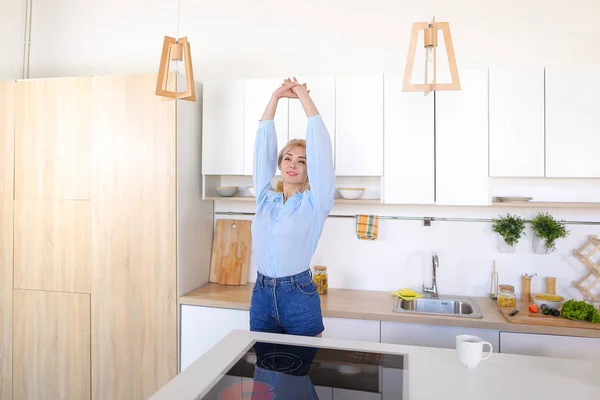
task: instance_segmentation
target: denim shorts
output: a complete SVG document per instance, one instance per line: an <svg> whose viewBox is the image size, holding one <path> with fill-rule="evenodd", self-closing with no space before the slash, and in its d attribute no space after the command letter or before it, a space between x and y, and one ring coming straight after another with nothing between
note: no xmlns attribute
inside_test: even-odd
<svg viewBox="0 0 600 400"><path fill-rule="evenodd" d="M315 284L312 279L312 275L310 269L296 275L278 278L272 278L262 275L259 271L253 290L250 311L250 330L259 332L278 333L306 336L316 336L324 331L320 297Z"/></svg>

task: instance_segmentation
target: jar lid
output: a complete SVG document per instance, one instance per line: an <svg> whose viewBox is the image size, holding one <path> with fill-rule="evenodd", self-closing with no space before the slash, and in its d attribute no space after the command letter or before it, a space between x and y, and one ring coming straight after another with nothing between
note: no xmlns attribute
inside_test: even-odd
<svg viewBox="0 0 600 400"><path fill-rule="evenodd" d="M317 271L326 271L327 269L327 267L325 266L314 266L314 270Z"/></svg>
<svg viewBox="0 0 600 400"><path fill-rule="evenodd" d="M505 291L514 292L514 286L512 285L499 285L499 290Z"/></svg>

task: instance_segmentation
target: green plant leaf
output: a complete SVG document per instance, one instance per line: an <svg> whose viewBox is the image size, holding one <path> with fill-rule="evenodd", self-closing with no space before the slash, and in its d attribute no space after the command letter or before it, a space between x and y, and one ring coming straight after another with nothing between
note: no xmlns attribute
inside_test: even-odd
<svg viewBox="0 0 600 400"><path fill-rule="evenodd" d="M494 219L492 226L492 231L497 233L501 235L505 241L509 246L515 246L519 241L521 237L525 235L524 231L525 229L525 223L524 219L515 215L511 215L507 213L504 217L500 216L498 219Z"/></svg>
<svg viewBox="0 0 600 400"><path fill-rule="evenodd" d="M566 225L564 221L557 221L554 217L547 213L539 213L531 222L534 233L540 238L545 240L545 248L549 250L556 250L555 244L557 239L561 238L565 238L571 233L566 229Z"/></svg>

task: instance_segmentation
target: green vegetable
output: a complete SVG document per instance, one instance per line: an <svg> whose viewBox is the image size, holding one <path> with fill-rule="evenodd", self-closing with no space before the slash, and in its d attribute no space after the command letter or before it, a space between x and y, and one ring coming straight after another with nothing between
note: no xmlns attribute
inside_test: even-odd
<svg viewBox="0 0 600 400"><path fill-rule="evenodd" d="M543 314L545 315L549 315L550 313L550 308L547 307L543 309Z"/></svg>
<svg viewBox="0 0 600 400"><path fill-rule="evenodd" d="M548 309L550 307L546 306L548 305L544 303L541 305L541 309L544 310Z"/></svg>
<svg viewBox="0 0 600 400"><path fill-rule="evenodd" d="M552 308L551 310L551 314L554 316L559 316L560 314L560 312L556 309Z"/></svg>
<svg viewBox="0 0 600 400"><path fill-rule="evenodd" d="M531 222L532 228L535 234L540 238L545 240L545 248L549 250L556 250L555 243L558 238L566 238L570 232L565 227L565 222L555 220L549 213L539 213Z"/></svg>
<svg viewBox="0 0 600 400"><path fill-rule="evenodd" d="M513 246L517 244L520 238L524 235L525 225L525 220L522 218L517 216L513 216L507 213L506 217L502 217L493 220L492 231L497 233L501 235L505 241L509 246Z"/></svg>
<svg viewBox="0 0 600 400"><path fill-rule="evenodd" d="M600 313L590 304L584 301L576 301L572 299L567 301L563 304L562 311L562 317L572 320L585 320L589 321L593 323L600 323Z"/></svg>

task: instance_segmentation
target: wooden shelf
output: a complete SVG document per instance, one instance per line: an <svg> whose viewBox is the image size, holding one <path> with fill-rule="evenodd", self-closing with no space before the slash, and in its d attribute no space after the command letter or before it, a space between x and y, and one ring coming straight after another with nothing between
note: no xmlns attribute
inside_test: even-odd
<svg viewBox="0 0 600 400"><path fill-rule="evenodd" d="M334 199L334 203L339 204L382 204L380 199L365 199L351 200L339 198ZM205 200L224 201L240 201L255 202L255 197L247 196L241 196L225 197L216 196L212 197L206 197Z"/></svg>
<svg viewBox="0 0 600 400"><path fill-rule="evenodd" d="M531 201L529 202L493 202L491 206L508 207L516 207L539 208L600 208L600 202L537 202Z"/></svg>

